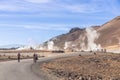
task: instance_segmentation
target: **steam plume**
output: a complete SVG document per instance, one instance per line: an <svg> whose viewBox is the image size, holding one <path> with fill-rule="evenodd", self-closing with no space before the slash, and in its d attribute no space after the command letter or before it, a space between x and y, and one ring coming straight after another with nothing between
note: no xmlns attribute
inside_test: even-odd
<svg viewBox="0 0 120 80"><path fill-rule="evenodd" d="M81 43L80 44L81 50L86 50L85 41L85 36L86 38L85 34L83 37L82 34L79 38Z"/></svg>
<svg viewBox="0 0 120 80"><path fill-rule="evenodd" d="M68 49L70 46L71 42L65 42L64 47L64 49Z"/></svg>
<svg viewBox="0 0 120 80"><path fill-rule="evenodd" d="M97 31L92 28L87 28L86 30L86 34L88 42L87 46L87 50L96 50L101 48L100 44L97 45L95 42L99 37L99 35L101 34L97 33Z"/></svg>
<svg viewBox="0 0 120 80"><path fill-rule="evenodd" d="M48 50L53 50L54 48L54 42L52 41L48 41Z"/></svg>

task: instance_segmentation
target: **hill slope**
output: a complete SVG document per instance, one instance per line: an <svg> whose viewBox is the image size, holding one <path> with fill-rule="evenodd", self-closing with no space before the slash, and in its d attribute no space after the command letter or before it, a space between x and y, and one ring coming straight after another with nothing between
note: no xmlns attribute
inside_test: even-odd
<svg viewBox="0 0 120 80"><path fill-rule="evenodd" d="M117 17L110 21L101 26L97 31L100 33L100 36L98 40L96 41L99 43L104 47L114 46L116 46L114 45L119 46L120 42L120 16Z"/></svg>
<svg viewBox="0 0 120 80"><path fill-rule="evenodd" d="M68 33L61 35L58 36L53 38L48 41L42 44L44 45L41 45L47 48L48 44L49 46L48 42L51 41L55 44L52 44L52 47L55 49L64 49L75 50L88 49L103 48L108 48L106 49L115 48L119 48L120 40L120 16L117 17L110 21L100 26L92 26L92 28L83 29L77 28L72 28Z"/></svg>

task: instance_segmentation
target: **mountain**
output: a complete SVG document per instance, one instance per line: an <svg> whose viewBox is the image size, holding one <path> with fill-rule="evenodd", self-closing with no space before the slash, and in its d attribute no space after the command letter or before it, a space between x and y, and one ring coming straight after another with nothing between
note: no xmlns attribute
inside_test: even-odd
<svg viewBox="0 0 120 80"><path fill-rule="evenodd" d="M104 24L97 30L100 34L100 36L98 40L96 41L99 43L104 47L116 46L116 47L120 45L120 16L117 17L110 21Z"/></svg>
<svg viewBox="0 0 120 80"><path fill-rule="evenodd" d="M91 50L96 48L97 49L101 48L110 49L119 49L120 41L120 16L117 17L104 24L100 26L91 26L91 28L86 28L88 29L84 28L82 29L78 27L72 28L68 33L57 36L49 40L42 44L42 47L47 48L48 45L51 45L47 43L52 42L55 44L52 44L52 47L55 49L62 49L77 50L90 49L88 50L92 49Z"/></svg>

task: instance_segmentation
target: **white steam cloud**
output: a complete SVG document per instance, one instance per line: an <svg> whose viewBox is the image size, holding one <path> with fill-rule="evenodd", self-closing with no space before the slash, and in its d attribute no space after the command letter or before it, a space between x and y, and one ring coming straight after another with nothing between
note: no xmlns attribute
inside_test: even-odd
<svg viewBox="0 0 120 80"><path fill-rule="evenodd" d="M118 43L120 46L120 38L118 38L119 43Z"/></svg>
<svg viewBox="0 0 120 80"><path fill-rule="evenodd" d="M68 49L70 46L71 42L65 42L64 47L64 49Z"/></svg>
<svg viewBox="0 0 120 80"><path fill-rule="evenodd" d="M82 34L79 38L80 40L80 44L81 50L86 50L85 41L86 36L82 36Z"/></svg>
<svg viewBox="0 0 120 80"><path fill-rule="evenodd" d="M94 50L101 49L101 45L99 43L98 46L95 42L99 37L100 34L98 33L97 32L95 29L91 28L87 28L86 31L87 40L88 40L87 50Z"/></svg>
<svg viewBox="0 0 120 80"><path fill-rule="evenodd" d="M86 34L80 36L80 41L81 43L80 44L81 50L84 50L91 51L89 50L96 51L97 49L101 49L101 45L100 44L96 44L95 41L99 38L100 34L93 28L86 28ZM86 40L87 37L87 42ZM86 42L85 43L85 41L86 41Z"/></svg>
<svg viewBox="0 0 120 80"><path fill-rule="evenodd" d="M52 41L48 41L47 46L48 44L48 50L54 50L54 42Z"/></svg>

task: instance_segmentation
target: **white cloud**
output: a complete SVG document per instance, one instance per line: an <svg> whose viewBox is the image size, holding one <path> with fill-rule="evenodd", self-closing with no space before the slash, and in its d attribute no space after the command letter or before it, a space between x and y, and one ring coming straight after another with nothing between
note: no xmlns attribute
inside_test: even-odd
<svg viewBox="0 0 120 80"><path fill-rule="evenodd" d="M96 5L92 5L84 4L79 5L73 4L75 5L65 5L66 10L70 11L71 12L84 13L92 13L99 12L102 11L98 9L98 11L96 8L97 6Z"/></svg>
<svg viewBox="0 0 120 80"><path fill-rule="evenodd" d="M24 1L35 3L49 3L53 1L54 0L26 0Z"/></svg>
<svg viewBox="0 0 120 80"><path fill-rule="evenodd" d="M67 31L71 28L70 27L69 25L57 24L41 24L39 25L24 25L24 28L30 29L34 29L47 30L52 30L63 31Z"/></svg>
<svg viewBox="0 0 120 80"><path fill-rule="evenodd" d="M116 6L115 8L116 0L112 1L108 0L91 0L90 2L86 3L77 3L77 1L75 1L71 4L68 3L64 1L58 0L15 0L17 1L11 0L13 1L8 1L0 2L0 10L8 11L12 11L15 12L13 11L26 12L40 12L38 13L49 11L47 12L51 12L53 13L58 11L61 12L66 11L80 13L93 13L107 10L109 9L112 13L111 8L113 8L116 12L117 10ZM35 3L41 3L39 4L33 4ZM49 4L43 4L45 3L51 3ZM109 7L108 5L109 3Z"/></svg>
<svg viewBox="0 0 120 80"><path fill-rule="evenodd" d="M50 12L54 13L54 11L56 11L58 7L55 7L53 0L15 0L17 1L11 0L13 1L7 1L1 2L0 0L0 11L13 12L13 13L20 12L29 14L33 13L37 14L35 13L39 14L48 12L49 13ZM45 3L51 3L49 4L43 4ZM36 3L40 3L41 4L36 4Z"/></svg>
<svg viewBox="0 0 120 80"><path fill-rule="evenodd" d="M20 28L33 29L46 30L48 30L55 31L53 30L58 31L69 31L69 29L70 29L75 26L72 26L72 23L71 25L69 24L46 24L43 23L39 24L35 25L37 24L22 24L24 25L18 24L0 24L1 29L3 27L16 28Z"/></svg>
<svg viewBox="0 0 120 80"><path fill-rule="evenodd" d="M119 13L120 10L117 4L117 1L116 0L112 1L108 0L92 0L87 3L81 3L76 1L72 1L74 2L70 4L68 2L59 0L18 0L14 1L16 0L10 0L12 1L7 1L1 2L0 0L0 11L5 11L9 12L6 14L13 15L8 13L10 12L17 13L15 12L23 13L18 15L23 15L28 14L25 16L33 14L31 15L35 16L33 15L44 16L44 13L46 17L47 15L51 16L54 16L59 15L59 17L61 17L67 13L65 12L74 13L95 13L99 12L103 13L107 12L110 13L114 13L112 14L117 13L115 14ZM70 16L72 15L70 14L66 14ZM45 3L50 3L48 4L43 4ZM5 14L7 13L2 13ZM39 4L36 4L37 3Z"/></svg>
<svg viewBox="0 0 120 80"><path fill-rule="evenodd" d="M11 11L12 9L12 11L16 10L16 7L11 6L13 5L5 4L1 3L0 6L0 10L3 11Z"/></svg>
<svg viewBox="0 0 120 80"><path fill-rule="evenodd" d="M27 6L22 3L13 2L7 3L9 2L0 2L0 11L13 12L22 12L27 10L31 7L27 8L29 7L25 7Z"/></svg>

